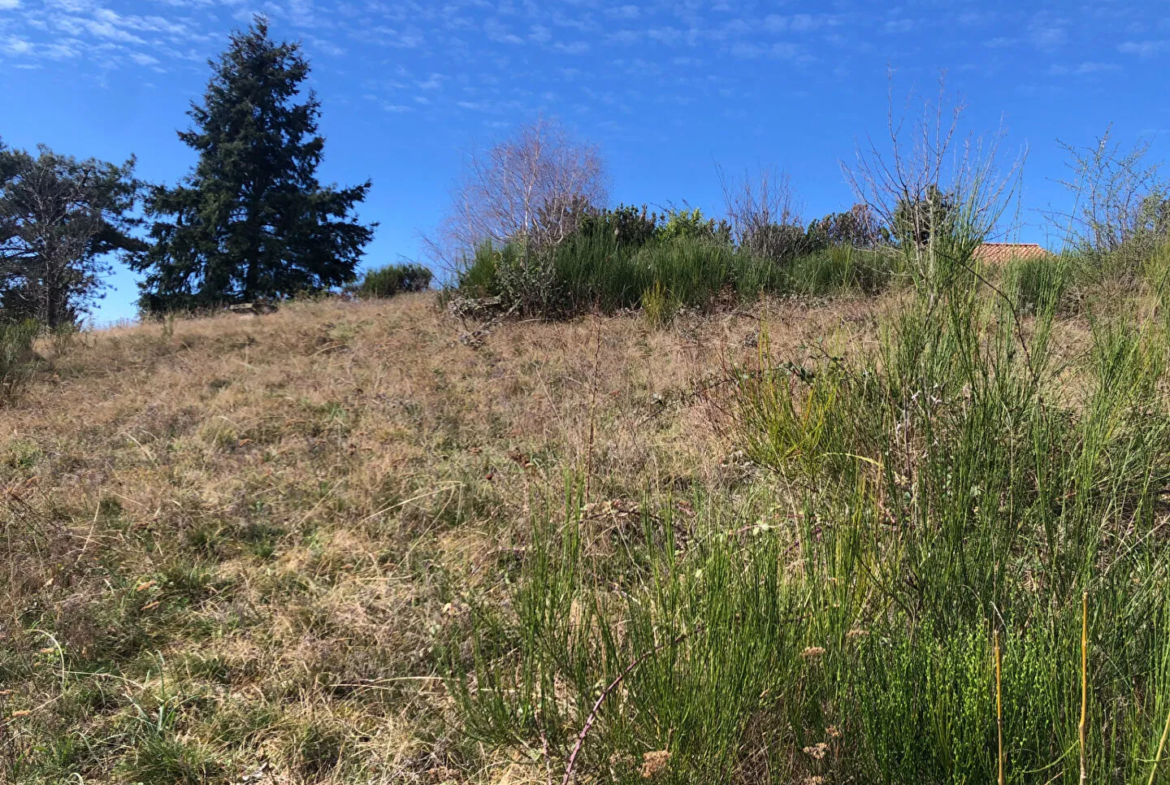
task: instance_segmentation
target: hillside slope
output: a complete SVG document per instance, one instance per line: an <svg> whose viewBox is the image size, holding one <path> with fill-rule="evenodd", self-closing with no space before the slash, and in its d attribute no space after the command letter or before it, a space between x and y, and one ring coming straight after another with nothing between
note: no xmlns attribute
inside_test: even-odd
<svg viewBox="0 0 1170 785"><path fill-rule="evenodd" d="M495 566L527 545L533 510L563 507L568 476L619 513L647 499L732 488L742 478L732 444L720 436L718 407L694 391L723 378L730 364L753 362L762 323L776 353L814 356L870 341L883 300L842 300L828 308L778 303L756 313L679 320L670 330L654 330L635 317L503 324L474 348L458 340L468 329L439 310L432 294L376 302L295 303L263 317L232 316L121 328L84 335L61 353L40 346L46 361L22 399L0 411L0 483L4 490L0 609L0 767L14 781L148 782L423 782L546 779L545 765L486 751L463 733L444 680L445 654L471 595L494 592Z"/></svg>

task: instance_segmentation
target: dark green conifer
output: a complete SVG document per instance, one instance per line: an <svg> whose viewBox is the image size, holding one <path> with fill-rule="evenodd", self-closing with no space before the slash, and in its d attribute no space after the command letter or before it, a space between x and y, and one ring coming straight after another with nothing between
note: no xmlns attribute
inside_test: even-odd
<svg viewBox="0 0 1170 785"><path fill-rule="evenodd" d="M154 247L137 262L138 269L147 273L139 305L147 312L209 307L325 289L354 280L354 268L376 225L358 223L352 209L366 197L371 182L348 188L322 187L314 175L322 159L324 140L316 131L321 105L311 90L305 102L297 103L301 85L310 71L298 45L269 40L267 21L259 16L248 31L233 34L230 48L212 65L214 73L201 103L193 103L189 113L195 125L178 136L200 156L192 172L177 187L156 186L147 199L147 213L153 220Z"/></svg>

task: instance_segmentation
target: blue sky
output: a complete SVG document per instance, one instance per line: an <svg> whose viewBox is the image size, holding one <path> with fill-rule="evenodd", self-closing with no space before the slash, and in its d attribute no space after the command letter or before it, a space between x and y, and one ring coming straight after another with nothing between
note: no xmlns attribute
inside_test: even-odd
<svg viewBox="0 0 1170 785"><path fill-rule="evenodd" d="M273 37L300 40L313 65L312 83L323 103L322 131L328 139L321 177L326 182L375 184L361 216L381 223L365 264L422 257L419 235L436 225L465 152L540 114L559 117L578 135L599 144L610 165L612 201L689 204L717 213L722 204L717 165L732 173L763 164L788 170L810 217L849 206L853 198L838 165L868 133L879 137L885 129L889 67L895 94L934 93L939 69L946 69L948 87L969 104L965 125L976 132L1006 127L1008 148L1028 147L1024 208L1067 207L1067 197L1053 181L1064 174L1058 140L1086 144L1113 122L1115 137L1125 143L1149 137L1160 157L1170 120L1166 81L1170 59L1170 2L1035 3L909 3L577 0L359 0L353 3L317 0L0 0L0 137L17 148L46 143L58 151L119 161L135 153L144 179L174 183L193 162L174 130L188 126L184 112L209 79L207 60L225 47L228 33L258 12L269 15ZM103 322L134 315L135 278L122 268L95 316ZM1022 239L1046 240L1039 213L1025 209Z"/></svg>

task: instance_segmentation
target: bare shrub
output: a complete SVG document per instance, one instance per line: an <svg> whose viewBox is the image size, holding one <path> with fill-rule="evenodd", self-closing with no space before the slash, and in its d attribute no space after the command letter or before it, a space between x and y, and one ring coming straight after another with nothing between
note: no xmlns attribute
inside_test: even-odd
<svg viewBox="0 0 1170 785"><path fill-rule="evenodd" d="M809 237L809 245L815 248L836 245L870 249L876 248L889 242L889 231L874 214L867 204L854 204L848 211L830 213L809 223L806 233Z"/></svg>
<svg viewBox="0 0 1170 785"><path fill-rule="evenodd" d="M923 100L922 116L909 122L906 109L896 116L891 92L888 116L889 149L884 151L871 139L857 147L854 166L841 165L846 177L859 198L893 234L905 256L908 269L917 284L931 287L948 277L959 266L967 265L975 248L998 227L1017 188L1025 154L1006 166L1001 166L999 148L1004 136L1002 129L990 137L959 136L960 121L966 105L961 100L949 100L941 77L938 96L934 101ZM906 106L916 97L911 93Z"/></svg>
<svg viewBox="0 0 1170 785"><path fill-rule="evenodd" d="M435 238L426 241L435 259L450 266L485 242L501 245L518 240L534 251L552 247L574 232L588 208L603 204L606 198L606 175L604 162L597 147L576 139L557 121L542 118L520 128L485 151L473 151L467 159L463 175L451 194L451 204Z"/></svg>
<svg viewBox="0 0 1170 785"><path fill-rule="evenodd" d="M758 256L769 259L778 259L795 255L804 239L802 209L793 191L789 173L763 166L755 176L745 172L743 179L729 179L719 170L720 181L724 197L727 219L731 226L733 239L739 246Z"/></svg>
<svg viewBox="0 0 1170 785"><path fill-rule="evenodd" d="M1167 184L1160 176L1159 165L1148 160L1150 142L1142 140L1127 149L1113 140L1111 127L1091 145L1082 147L1060 142L1068 157L1069 178L1059 181L1074 197L1074 205L1070 213L1053 212L1048 215L1064 238L1066 247L1080 252L1085 260L1092 263L1091 276L1132 275L1170 235L1170 197Z"/></svg>

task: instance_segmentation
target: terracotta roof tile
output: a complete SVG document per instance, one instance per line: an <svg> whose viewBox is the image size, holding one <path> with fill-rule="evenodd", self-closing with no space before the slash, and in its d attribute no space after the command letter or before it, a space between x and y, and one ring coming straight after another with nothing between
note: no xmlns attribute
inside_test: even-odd
<svg viewBox="0 0 1170 785"><path fill-rule="evenodd" d="M1030 243L996 243L984 243L975 249L974 258L985 263L1004 263L1013 259L1020 260L1038 259L1045 258L1051 255L1048 251L1038 244Z"/></svg>

